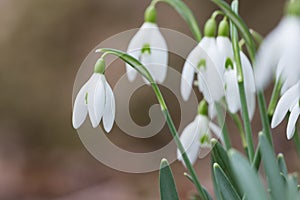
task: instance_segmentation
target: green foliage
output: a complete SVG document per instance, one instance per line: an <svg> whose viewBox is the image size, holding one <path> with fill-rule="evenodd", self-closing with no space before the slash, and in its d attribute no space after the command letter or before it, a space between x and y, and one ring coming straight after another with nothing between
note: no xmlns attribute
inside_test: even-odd
<svg viewBox="0 0 300 200"><path fill-rule="evenodd" d="M192 12L182 0L159 0L159 1L167 3L173 7L182 17L187 23L191 30L195 38L198 42L200 41L202 37L201 32L199 28L198 24Z"/></svg>
<svg viewBox="0 0 300 200"><path fill-rule="evenodd" d="M237 200L241 200L241 199L238 194L231 182L229 180L224 172L220 166L216 163L213 166L214 175L221 195L223 199Z"/></svg>
<svg viewBox="0 0 300 200"><path fill-rule="evenodd" d="M172 173L171 169L170 169L168 161L165 159L164 158L161 162L160 167L160 176L159 174L160 190L161 200L179 200L179 198L177 192L176 187Z"/></svg>

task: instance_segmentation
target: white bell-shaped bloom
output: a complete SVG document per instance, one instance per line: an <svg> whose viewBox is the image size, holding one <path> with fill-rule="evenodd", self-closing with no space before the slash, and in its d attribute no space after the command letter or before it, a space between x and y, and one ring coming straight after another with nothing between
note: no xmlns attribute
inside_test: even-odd
<svg viewBox="0 0 300 200"><path fill-rule="evenodd" d="M167 74L168 62L168 48L166 42L164 38L160 32L157 24L149 22L145 22L138 31L132 39L129 44L127 51L127 53L135 58L141 62L148 69L150 73L153 77L156 82L161 83L165 80ZM129 80L132 81L137 77L137 71L127 64L126 65L127 75ZM149 82L143 77L146 83Z"/></svg>
<svg viewBox="0 0 300 200"><path fill-rule="evenodd" d="M289 88L293 85L297 83L300 78L300 55L299 57L300 41L299 39L300 35L300 17L294 16L285 16L281 21L277 27L266 37L264 41L261 45L258 51L257 55L256 66L254 69L256 83L257 89L262 89L267 86L268 83L272 78L275 72L277 78L281 77L282 82L283 80L283 85L281 93L285 92Z"/></svg>
<svg viewBox="0 0 300 200"><path fill-rule="evenodd" d="M115 115L115 100L113 92L104 75L99 73L94 73L91 77L83 86L80 90L76 97L74 104L72 120L73 126L76 130L82 125L85 120L88 113L89 113L89 117L93 127L96 128L99 124L103 116L103 125L106 132L110 132L113 126Z"/></svg>
<svg viewBox="0 0 300 200"><path fill-rule="evenodd" d="M194 164L196 161L201 148L205 148L210 147L210 140L212 136L211 131L213 131L217 137L221 138L222 139L221 133L221 129L216 125L209 120L207 116L199 114L195 117L194 121L189 124L183 131L180 137L180 140L191 163ZM179 150L177 150L177 156L178 160L183 162L183 164L184 164L182 156Z"/></svg>
<svg viewBox="0 0 300 200"><path fill-rule="evenodd" d="M228 108L231 113L235 113L241 110L241 105L239 91L238 86L237 71L233 56L233 51L232 44L228 37L218 36L217 39L217 44L222 60L222 65L225 70L227 59L229 59L233 62L231 68L226 69L224 73L225 93L225 97L228 107ZM255 111L255 91L256 93L254 76L251 64L249 60L245 54L241 50L240 54L243 74L244 80L244 84L249 118L252 119Z"/></svg>
<svg viewBox="0 0 300 200"><path fill-rule="evenodd" d="M188 56L184 65L182 73L181 84L181 93L184 100L187 101L191 93L194 79L195 72L198 76L198 86L204 97L209 104L220 100L224 95L223 82L223 78L221 75L223 70L220 66L221 61L217 47L215 38L211 37L204 37L201 41L191 52Z"/></svg>
<svg viewBox="0 0 300 200"><path fill-rule="evenodd" d="M300 113L300 107L299 109L300 103L300 81L298 81L298 83L288 89L279 100L277 105L272 119L271 126L273 128L277 126L282 122L288 111L292 112L291 113L289 117L286 133L288 139L290 139L293 137L295 130L296 123Z"/></svg>

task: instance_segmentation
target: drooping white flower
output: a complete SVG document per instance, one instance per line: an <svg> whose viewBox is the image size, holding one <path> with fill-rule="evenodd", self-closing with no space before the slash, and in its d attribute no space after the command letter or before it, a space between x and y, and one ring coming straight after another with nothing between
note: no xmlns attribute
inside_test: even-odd
<svg viewBox="0 0 300 200"><path fill-rule="evenodd" d="M221 62L215 38L213 37L204 37L201 41L191 52L188 56L184 65L182 73L181 86L181 94L184 100L187 101L191 93L193 84L194 78L195 73L197 73L198 83L198 89L202 92L204 97L208 103L212 103L221 99L224 95L223 83L223 79L221 75L223 70L220 66L220 62Z"/></svg>
<svg viewBox="0 0 300 200"><path fill-rule="evenodd" d="M129 44L127 51L127 53L135 58L141 62L148 69L150 73L153 77L156 82L161 83L165 80L167 74L168 58L168 48L166 42L164 38L160 32L158 27L156 23L148 22L144 22L144 23L139 30L132 39ZM137 77L137 71L127 64L126 65L127 75L129 80L132 81ZM143 77L146 83L149 82Z"/></svg>
<svg viewBox="0 0 300 200"><path fill-rule="evenodd" d="M297 120L300 114L300 81L298 81L298 83L288 89L279 100L275 110L274 113L271 124L271 127L274 128L280 124L282 122L288 111L292 112L291 113L289 117L286 133L288 139L290 139L293 137Z"/></svg>
<svg viewBox="0 0 300 200"><path fill-rule="evenodd" d="M72 119L73 126L76 130L82 125L86 118L87 114L89 114L89 117L92 124L93 128L96 128L99 124L103 117L103 125L106 132L110 132L113 126L115 115L115 100L113 92L105 77L103 73L99 73L95 72L88 81L84 84L80 90L77 95L74 103ZM96 70L97 63L95 68Z"/></svg>
<svg viewBox="0 0 300 200"><path fill-rule="evenodd" d="M283 82L283 86L281 92L283 93L300 79L300 55L299 57L300 41L299 39L300 35L300 16L285 16L281 21L277 27L266 37L264 41L261 45L258 51L257 55L256 66L254 69L256 83L257 89L262 89L266 87L268 83L272 78L275 71L277 79L280 77Z"/></svg>
<svg viewBox="0 0 300 200"><path fill-rule="evenodd" d="M236 64L234 63L232 43L228 37L218 36L217 39L217 44L220 54L222 61L222 65L225 71L224 76L225 97L228 107L228 108L231 113L235 113L241 110L240 94L239 94L237 74ZM246 96L249 118L252 119L255 111L255 91L256 93L255 85L254 76L251 64L249 60L245 54L240 50L240 55L243 74L244 80L244 84Z"/></svg>
<svg viewBox="0 0 300 200"><path fill-rule="evenodd" d="M222 138L221 134L221 130L218 126L211 122L209 120L207 116L200 114L199 114L195 117L194 121L189 124L183 131L180 137L180 140L191 163L194 164L196 161L201 148L205 148L210 147L210 140L212 136L211 131L215 133L217 137ZM183 162L183 159L181 154L179 150L177 150L177 156L178 160Z"/></svg>

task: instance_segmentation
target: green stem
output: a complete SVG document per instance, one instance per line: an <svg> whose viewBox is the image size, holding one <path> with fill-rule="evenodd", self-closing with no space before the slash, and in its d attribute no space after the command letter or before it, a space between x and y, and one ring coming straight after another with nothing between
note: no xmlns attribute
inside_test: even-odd
<svg viewBox="0 0 300 200"><path fill-rule="evenodd" d="M162 111L165 117L170 131L179 150L182 155L182 157L187 168L190 174L194 181L194 183L201 198L202 199L207 200L207 197L203 188L202 187L194 169L188 157L182 144L180 140L176 129L172 119L169 112L166 107L166 109ZM161 98L163 99L159 89L158 89L156 95L158 99ZM153 89L157 87L158 88L158 86L153 84L152 85Z"/></svg>
<svg viewBox="0 0 300 200"><path fill-rule="evenodd" d="M242 145L246 153L248 152L247 141L246 143L245 133L243 127L243 125L240 118L238 114L234 113L230 113L230 115L237 127L239 131L242 143Z"/></svg>
<svg viewBox="0 0 300 200"><path fill-rule="evenodd" d="M238 85L240 97L241 104L242 114L243 119L247 145L248 149L248 156L250 161L252 161L254 157L254 148L252 134L251 124L248 113L247 103L244 85L243 71L241 62L240 53L239 43L238 34L237 30L234 24L231 21L231 36L234 53L235 63L236 63L238 80ZM232 4L233 11L237 14L238 5L238 1L234 0Z"/></svg>
<svg viewBox="0 0 300 200"><path fill-rule="evenodd" d="M252 134L251 124L248 113L247 102L245 93L244 86L243 82L239 82L238 85L240 96L242 112L243 122L244 120L244 126L246 138L248 153L249 160L252 161L254 157L254 148Z"/></svg>
<svg viewBox="0 0 300 200"><path fill-rule="evenodd" d="M163 113L169 128L170 132L173 137L178 149L182 155L183 160L195 184L196 188L199 193L200 197L204 200L208 200L209 199L200 183L199 179L198 179L195 171L189 159L181 142L177 131L169 112L161 92L158 86L149 72L146 67L133 57L121 51L113 49L99 49L95 52L103 52L105 53L114 55L118 57L130 65L150 82L156 96L161 107L161 109Z"/></svg>
<svg viewBox="0 0 300 200"><path fill-rule="evenodd" d="M269 140L271 145L273 146L271 131L270 127L270 123L267 112L266 108L266 104L264 95L262 91L258 91L257 94L258 101L260 113L261 118L263 127L263 131L266 135Z"/></svg>
<svg viewBox="0 0 300 200"><path fill-rule="evenodd" d="M267 110L270 119L271 119L274 113L277 103L279 99L281 90L283 83L280 78L279 80L278 78L278 81L277 79L274 87L272 93L271 99L268 107L268 112Z"/></svg>
<svg viewBox="0 0 300 200"><path fill-rule="evenodd" d="M261 161L260 145L261 144L258 144L255 154L254 159L252 163L252 168L254 168L257 172L259 169L259 168Z"/></svg>
<svg viewBox="0 0 300 200"><path fill-rule="evenodd" d="M256 51L255 43L249 29L245 23L239 16L239 15L232 11L230 7L225 1L221 0L210 0L212 1L216 4L223 10L225 14L231 21L239 30L242 36L245 41L252 65L254 65L255 61L255 57ZM268 120L268 115L266 109L266 105L264 95L262 91L258 91L257 94L260 112L262 124L263 124L263 129L269 140L272 145L272 139L269 121Z"/></svg>
<svg viewBox="0 0 300 200"><path fill-rule="evenodd" d="M193 13L192 12L185 3L181 0L152 0L151 5L151 6L155 6L157 3L162 2L163 2L169 5L175 9L186 22L198 43L199 42L200 42L202 38L202 35L196 19L195 18Z"/></svg>
<svg viewBox="0 0 300 200"><path fill-rule="evenodd" d="M215 105L217 113L218 122L220 127L222 127L222 134L226 149L227 150L231 149L231 144L228 132L228 129L226 125L225 120L224 113L223 115L222 109L219 103L216 103Z"/></svg>

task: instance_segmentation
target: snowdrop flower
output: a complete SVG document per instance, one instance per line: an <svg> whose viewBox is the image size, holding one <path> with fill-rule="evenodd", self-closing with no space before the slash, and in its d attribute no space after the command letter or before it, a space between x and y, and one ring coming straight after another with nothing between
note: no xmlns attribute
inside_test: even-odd
<svg viewBox="0 0 300 200"><path fill-rule="evenodd" d="M201 148L208 148L212 145L210 145L210 140L212 136L211 131L213 131L216 135L218 137L222 139L221 133L221 129L216 125L210 121L207 115L207 105L205 101L202 101L199 105L199 109L198 114L195 118L194 121L189 124L183 131L180 137L180 140L191 163L194 164L196 161ZM183 162L183 164L184 164L182 156L179 150L177 150L177 156L178 160Z"/></svg>
<svg viewBox="0 0 300 200"><path fill-rule="evenodd" d="M231 113L235 113L241 110L241 105L239 91L238 87L237 72L236 65L233 61L233 51L231 42L228 37L222 36L217 36L217 44L222 57L224 69L225 69L224 76L225 97L228 107L228 108ZM245 54L241 50L240 54L243 73L245 90L247 101L247 106L250 120L252 119L255 111L255 91L256 93L254 76L251 64L249 60Z"/></svg>
<svg viewBox="0 0 300 200"><path fill-rule="evenodd" d="M150 6L145 13L145 21L144 23L136 34L132 39L129 44L127 51L127 53L135 58L141 62L149 71L155 81L161 83L165 80L167 72L168 58L168 50L166 42L164 38L160 32L158 27L156 23L155 24L156 18L156 12L154 7ZM127 64L126 65L127 75L129 80L132 81L137 77L137 71ZM145 82L148 83L148 81L143 77Z"/></svg>
<svg viewBox="0 0 300 200"><path fill-rule="evenodd" d="M205 36L195 48L191 52L188 56L184 65L182 73L181 86L181 94L184 100L187 101L191 93L195 73L197 73L198 83L198 89L202 92L205 99L209 104L213 104L215 101L219 101L224 95L223 83L223 79L221 75L224 70L220 67L221 61L218 50L216 42L215 35L216 23L214 19L207 20L205 27Z"/></svg>
<svg viewBox="0 0 300 200"><path fill-rule="evenodd" d="M91 77L82 87L76 97L74 104L72 120L73 126L77 130L84 122L87 115L88 114L93 127L96 128L99 124L103 116L103 125L106 132L110 132L113 126L115 115L115 100L113 92L104 75L105 66L105 62L101 57L97 62L95 66L94 73Z"/></svg>
<svg viewBox="0 0 300 200"><path fill-rule="evenodd" d="M289 15L284 17L276 28L266 37L264 41L261 45L258 51L257 55L256 66L254 69L257 89L262 90L272 78L274 73L276 73L277 80L280 77L283 82L281 93L283 93L300 79L300 55L299 57L300 41L299 39L300 35L300 20L299 13L292 12L295 8L299 8L299 1L291 1L289 4L290 8L289 9L290 12ZM294 4L297 3L298 7Z"/></svg>
<svg viewBox="0 0 300 200"><path fill-rule="evenodd" d="M298 81L298 83L288 89L279 100L277 105L272 119L271 126L273 128L279 125L282 121L286 115L289 110L291 113L289 117L286 133L287 137L287 139L291 139L292 138L294 134L297 121L298 118L300 114L300 81Z"/></svg>
<svg viewBox="0 0 300 200"><path fill-rule="evenodd" d="M241 105L239 91L238 87L237 72L236 66L234 62L234 57L232 44L229 38L229 25L225 17L221 22L219 26L217 41L217 47L218 47L222 62L222 65L225 70L224 72L224 76L225 98L228 106L228 110L232 113L235 113L241 110ZM247 101L247 106L250 120L252 119L255 111L255 91L256 93L255 85L254 76L251 64L249 60L245 54L241 50L240 52L241 61L242 67L244 80L244 84Z"/></svg>

